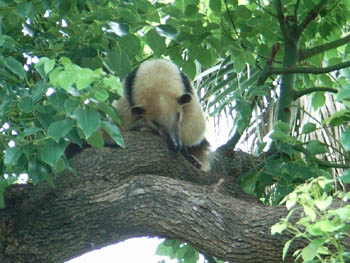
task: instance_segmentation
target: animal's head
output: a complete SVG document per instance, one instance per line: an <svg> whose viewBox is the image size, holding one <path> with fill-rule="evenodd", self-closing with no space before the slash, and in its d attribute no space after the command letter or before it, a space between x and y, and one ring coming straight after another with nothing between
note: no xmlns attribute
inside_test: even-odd
<svg viewBox="0 0 350 263"><path fill-rule="evenodd" d="M143 118L150 127L156 131L162 136L167 139L167 141L171 149L175 151L182 147L181 134L181 123L183 115L184 106L192 100L192 95L189 93L185 93L179 96L159 94L151 94L152 99L145 100L145 104L138 105L131 107L131 114L139 118Z"/></svg>
<svg viewBox="0 0 350 263"><path fill-rule="evenodd" d="M124 88L125 95L130 105L130 111L133 116L144 119L149 126L161 135L166 138L172 150L176 150L182 147L182 143L180 129L184 111L184 107L193 100L193 90L189 80L178 68L174 63L161 59L156 59L143 62L140 66L128 75L125 81Z"/></svg>

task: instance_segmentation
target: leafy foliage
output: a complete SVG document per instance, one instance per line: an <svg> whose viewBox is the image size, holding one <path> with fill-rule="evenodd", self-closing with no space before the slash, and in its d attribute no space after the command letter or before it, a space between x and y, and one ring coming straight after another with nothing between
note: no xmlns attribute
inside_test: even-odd
<svg viewBox="0 0 350 263"><path fill-rule="evenodd" d="M349 193L339 192L335 195L331 195L332 184L335 180L331 180L328 173L327 177L320 177L316 179L311 179L306 183L297 187L294 191L285 197L282 201L290 211L287 217L282 219L279 223L275 224L271 229L272 234L280 234L284 231L290 232L294 237L285 243L283 251L283 260L289 249L291 244L294 240L302 238L307 240L308 244L305 248L297 250L293 253L297 260L301 258L303 262L348 262L350 258L350 251L345 251L341 242L344 237L349 235L350 206L342 202L343 206L336 209L332 208L332 203L337 201L340 202L343 198L350 199ZM294 213L302 208L302 216L298 221L294 223L290 219ZM296 207L297 203L300 207Z"/></svg>
<svg viewBox="0 0 350 263"><path fill-rule="evenodd" d="M227 144L233 148L245 141L251 153L265 155L264 161L244 176L242 183L244 189L262 199L265 203L276 204L301 184L330 173L335 176L342 175L343 181L348 183L350 138L349 123L350 117L349 104L350 96L349 87L350 73L349 69L350 43L349 29L350 5L348 0L329 1L321 0L315 1L198 0L150 1L146 0L100 1L45 1L0 0L0 156L0 207L3 207L3 192L7 186L17 182L20 174L28 174L30 182L35 183L46 180L54 187L53 177L71 166L63 153L71 142L81 146L84 140L93 147L103 147L103 133L107 133L119 145L124 146L118 126L121 122L110 103L122 95L122 81L130 70L146 59L157 57L165 57L173 61L195 82L206 111L219 122L223 117L228 120L232 135ZM162 248L180 259L195 260L196 256L188 245L168 242ZM186 251L177 255L175 251Z"/></svg>

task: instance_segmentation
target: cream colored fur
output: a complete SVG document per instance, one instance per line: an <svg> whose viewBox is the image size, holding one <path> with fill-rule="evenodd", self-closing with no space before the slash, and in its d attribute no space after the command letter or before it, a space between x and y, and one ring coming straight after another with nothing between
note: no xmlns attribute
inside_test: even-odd
<svg viewBox="0 0 350 263"><path fill-rule="evenodd" d="M183 105L178 104L178 98L182 96L185 92L179 69L173 63L160 59L145 61L141 64L136 73L132 88L132 100L135 106L141 106L147 111L143 117L148 123L155 120L163 126L172 127L176 114L180 112L180 138L183 146L194 146L200 144L204 139L204 134L206 126L205 118L197 96L192 87L191 101ZM131 107L126 99L122 98L115 105L122 122L124 128L127 129L137 120L130 112ZM202 152L202 156L197 157L202 162L208 159ZM208 164L206 163L201 165L207 168Z"/></svg>

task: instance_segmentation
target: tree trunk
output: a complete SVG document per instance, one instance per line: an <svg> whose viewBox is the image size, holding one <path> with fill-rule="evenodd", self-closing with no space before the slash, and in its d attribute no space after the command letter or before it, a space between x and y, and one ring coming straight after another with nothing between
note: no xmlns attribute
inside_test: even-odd
<svg viewBox="0 0 350 263"><path fill-rule="evenodd" d="M37 185L14 185L8 188L5 193L6 208L0 211L0 258L3 263L24 262L64 262L89 251L122 241L131 237L154 236L183 240L191 244L200 251L227 261L238 262L280 262L283 245L288 236L271 236L269 228L288 212L282 207L267 207L257 203L255 199L244 194L237 183L236 177L250 167L251 158L242 153L236 153L235 159L240 162L226 162L226 176L219 168L215 168L216 174L206 174L193 167L180 153L171 153L160 137L143 132L132 132L125 135L127 149L115 148L107 148L101 149L87 148L72 158L71 163L76 173L65 173L55 178L56 188L51 187L44 183ZM232 152L228 154L219 156L219 160L228 160L233 157Z"/></svg>

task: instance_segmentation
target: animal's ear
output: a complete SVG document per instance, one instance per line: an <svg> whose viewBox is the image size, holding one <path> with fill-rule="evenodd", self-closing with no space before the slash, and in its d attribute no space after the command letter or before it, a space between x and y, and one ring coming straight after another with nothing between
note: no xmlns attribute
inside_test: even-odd
<svg viewBox="0 0 350 263"><path fill-rule="evenodd" d="M178 98L178 103L181 105L185 104L190 102L192 98L191 94L187 93L184 94Z"/></svg>
<svg viewBox="0 0 350 263"><path fill-rule="evenodd" d="M146 111L145 110L143 107L139 106L136 106L132 107L130 111L131 111L131 114L135 116L139 116L144 115Z"/></svg>

